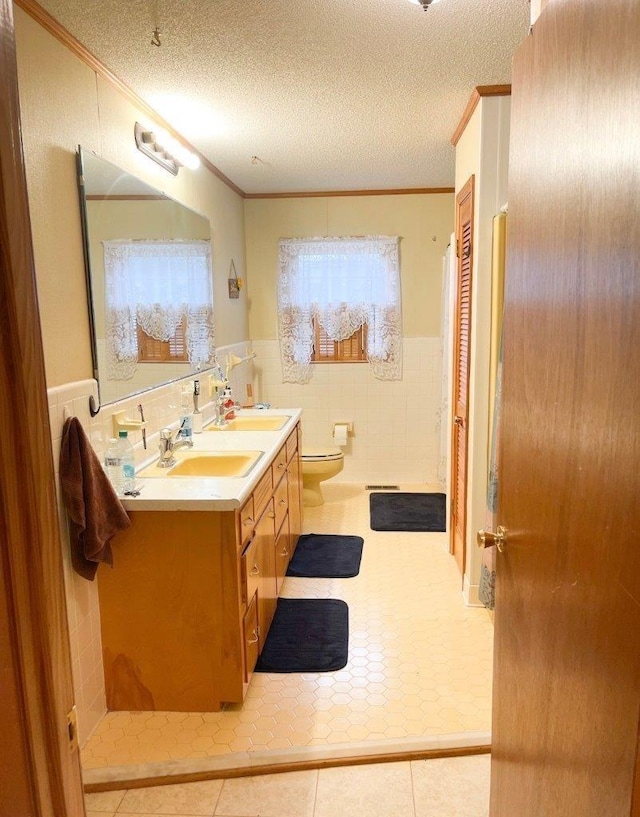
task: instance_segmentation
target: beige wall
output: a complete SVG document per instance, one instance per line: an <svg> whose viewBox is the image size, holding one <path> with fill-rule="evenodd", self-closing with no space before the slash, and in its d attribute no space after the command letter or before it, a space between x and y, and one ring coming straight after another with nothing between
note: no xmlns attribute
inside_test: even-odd
<svg viewBox="0 0 640 817"><path fill-rule="evenodd" d="M471 369L469 402L467 486L467 557L465 569L465 589L467 600L476 602L480 571L481 554L475 545L475 533L485 525L488 464L489 421L489 376L490 352L492 219L507 201L509 131L511 98L505 97L482 97L456 148L456 192L460 190L471 175L475 175L473 280L472 285Z"/></svg>
<svg viewBox="0 0 640 817"><path fill-rule="evenodd" d="M245 276L244 201L205 168L193 172L183 167L175 178L135 149L133 123L147 119L124 97L17 7L15 16L21 114L47 380L49 387L92 376L87 304L74 153L79 144L137 176L187 206L206 215L211 224L217 340L219 346L242 341L249 335L246 297L229 301L227 289L228 269L233 258L239 276ZM59 331L62 320L66 331Z"/></svg>
<svg viewBox="0 0 640 817"><path fill-rule="evenodd" d="M531 0L530 9L530 14L531 26L535 23L547 2L547 0Z"/></svg>
<svg viewBox="0 0 640 817"><path fill-rule="evenodd" d="M453 226L453 194L365 196L249 200L245 201L251 336L256 353L256 396L278 406L300 406L303 410L303 449L332 446L333 423L353 422L355 434L344 448L344 468L334 481L365 483L436 483L438 476L439 445L438 420L442 394L441 365L442 260ZM376 234L401 236L401 276L403 315L403 368L401 381L385 382L375 379L367 364L315 364L310 382L305 385L282 383L276 317L277 241L282 237L369 235Z"/></svg>
<svg viewBox="0 0 640 817"><path fill-rule="evenodd" d="M293 237L368 235L400 235L402 301L403 305L403 333L405 337L439 336L441 321L441 280L442 260L453 225L453 194L414 194L408 195L324 197L273 199L251 199L245 201L245 217L247 240L248 293L250 304L250 332L252 339L273 339L277 337L276 300L277 244L278 238Z"/></svg>

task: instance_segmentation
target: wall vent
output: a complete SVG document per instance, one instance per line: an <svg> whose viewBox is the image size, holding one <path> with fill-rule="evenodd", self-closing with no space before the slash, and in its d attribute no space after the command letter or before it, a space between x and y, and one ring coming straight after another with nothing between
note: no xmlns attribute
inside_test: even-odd
<svg viewBox="0 0 640 817"><path fill-rule="evenodd" d="M399 490L399 485L365 485L365 490Z"/></svg>

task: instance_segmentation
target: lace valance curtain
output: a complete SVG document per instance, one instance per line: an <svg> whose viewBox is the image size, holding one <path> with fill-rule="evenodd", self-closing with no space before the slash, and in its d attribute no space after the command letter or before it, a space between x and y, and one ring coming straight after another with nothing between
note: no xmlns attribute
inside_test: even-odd
<svg viewBox="0 0 640 817"><path fill-rule="evenodd" d="M313 324L314 318L333 341L346 340L363 325L367 326L367 357L374 375L381 380L397 380L401 378L401 309L398 237L373 236L364 238L336 238L280 239L279 244L278 302L279 335L284 382L306 383L310 379L314 337Z"/></svg>
<svg viewBox="0 0 640 817"><path fill-rule="evenodd" d="M108 378L120 380L132 378L138 362L137 325L156 340L167 341L172 338L181 322L186 318L186 338L188 358L193 368L209 363L213 359L215 351L210 241L143 241L121 240L104 242L106 318L106 349Z"/></svg>

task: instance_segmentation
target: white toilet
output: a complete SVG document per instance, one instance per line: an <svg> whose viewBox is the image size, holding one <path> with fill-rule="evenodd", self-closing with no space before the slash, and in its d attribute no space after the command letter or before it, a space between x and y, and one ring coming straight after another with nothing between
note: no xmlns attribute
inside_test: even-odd
<svg viewBox="0 0 640 817"><path fill-rule="evenodd" d="M303 484L303 505L308 507L322 505L324 501L320 486L321 482L333 477L342 471L344 464L344 454L338 447L318 448L308 448L303 446L301 456Z"/></svg>

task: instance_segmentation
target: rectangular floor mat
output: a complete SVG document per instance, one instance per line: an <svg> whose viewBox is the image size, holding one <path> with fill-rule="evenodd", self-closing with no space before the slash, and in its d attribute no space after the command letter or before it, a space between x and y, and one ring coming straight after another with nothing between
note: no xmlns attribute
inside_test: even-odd
<svg viewBox="0 0 640 817"><path fill-rule="evenodd" d="M381 531L401 531L444 532L446 528L446 495L442 493L371 493L370 498L370 522L372 530Z"/></svg>
<svg viewBox="0 0 640 817"><path fill-rule="evenodd" d="M300 536L296 549L288 567L286 576L314 578L350 578L356 576L359 572L363 546L364 541L362 537L354 536L312 533Z"/></svg>
<svg viewBox="0 0 640 817"><path fill-rule="evenodd" d="M280 598L266 642L256 664L255 671L277 673L308 672L327 672L341 669L347 664L349 627L348 620L348 606L344 601L333 599L298 599Z"/></svg>

